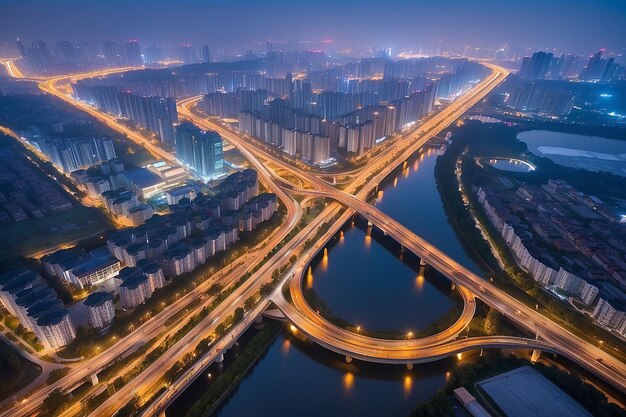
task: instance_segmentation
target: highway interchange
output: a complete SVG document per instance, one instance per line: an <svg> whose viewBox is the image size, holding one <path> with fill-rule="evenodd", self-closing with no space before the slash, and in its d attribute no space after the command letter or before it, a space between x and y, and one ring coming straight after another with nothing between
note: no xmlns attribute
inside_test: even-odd
<svg viewBox="0 0 626 417"><path fill-rule="evenodd" d="M221 124L200 116L191 109L198 98L180 101L178 114L203 128L216 130L232 145L237 147L259 173L262 181L286 205L287 217L281 226L262 244L216 274L97 356L73 366L70 374L53 384L36 390L27 397L28 401L1 414L1 416L31 415L46 396L56 388L67 389L83 381L118 357L127 354L140 344L162 333L166 321L196 300L215 282L230 284L261 260L285 238L302 217L302 207L293 197L298 194L334 200L321 213L282 248L199 324L150 366L97 409L92 415L111 415L137 394L143 399L148 398L162 387L159 381L165 371L185 353L193 351L198 341L213 334L215 327L249 297L257 294L261 285L268 281L275 267L286 264L293 254L299 254L298 261L282 276L281 284L290 280L289 288L294 305L287 303L279 287L265 297L202 358L188 371L186 376L175 382L148 409L148 414L159 412L212 361L240 335L273 300L298 329L320 344L346 356L370 361L409 364L436 359L466 350L484 347L522 347L559 353L573 360L623 390L626 385L624 364L591 344L582 340L464 268L439 250L365 201L383 179L418 149L457 120L507 76L505 69L486 63L493 73L466 94L415 128L400 135L384 155L378 155L363 168L348 173L350 180L344 191L339 190L310 172L299 169ZM450 329L427 338L396 341L369 338L336 327L313 312L301 295L301 280L309 261L355 212L361 215L457 284L465 302L464 312ZM475 305L474 297L479 298L536 335L542 340L503 337L455 339L473 316ZM66 101L143 146L156 157L175 163L176 157L116 120L69 96L59 86L73 79L97 76L129 69L118 69L49 79L40 84L41 89ZM303 252L300 248L324 223L331 226L313 247ZM299 179L298 184L293 184L279 175L279 169ZM188 313L188 318L212 300L208 299Z"/></svg>

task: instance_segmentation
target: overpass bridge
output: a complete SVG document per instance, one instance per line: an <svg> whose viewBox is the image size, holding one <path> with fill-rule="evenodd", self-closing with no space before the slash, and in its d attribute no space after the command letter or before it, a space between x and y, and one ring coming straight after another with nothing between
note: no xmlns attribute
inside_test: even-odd
<svg viewBox="0 0 626 417"><path fill-rule="evenodd" d="M349 208L328 232L336 232L355 212L367 219L369 224L396 240L402 247L418 256L426 263L491 307L496 309L522 328L536 334L541 340L517 338L474 338L463 343L446 338L439 344L431 343L425 348L410 344L400 347L381 344L375 340L365 341L350 331L348 336L342 333L347 331L327 322L323 325L311 315L309 308L302 311L277 297L273 300L298 329L321 345L350 358L359 358L373 362L396 363L416 363L452 355L460 351L486 347L522 347L560 354L597 375L620 390L626 393L626 366L622 362L595 346L587 342L551 321L535 310L507 294L460 264L439 249L372 205L352 195L327 186L324 191L310 190L300 190L302 194L331 198ZM301 295L301 285L290 286L296 306ZM332 235L325 235L318 243L317 252L320 245L325 245ZM454 331L450 334L455 336L459 333ZM299 273L304 269L301 265Z"/></svg>
<svg viewBox="0 0 626 417"><path fill-rule="evenodd" d="M302 189L289 185L289 190L307 196L329 197L347 207L343 220L334 218L332 228L336 230L355 213L362 215L374 226L395 239L404 249L409 250L450 279L454 283L463 287L492 307L496 309L523 328L537 335L546 342L545 349L551 346L554 350L592 372L626 393L626 368L624 364L612 356L548 319L534 309L527 306L460 265L437 248L371 205L364 201L377 187L379 183L423 145L453 123L503 80L508 73L505 69L489 64L484 64L492 69L492 74L474 88L471 93L455 101L443 111L430 118L417 128L405 133L386 154L378 156L353 178L353 182L342 191L314 175L289 164L280 158L266 152L228 129L194 114L188 107L180 107L181 115L194 121L204 128L213 129L240 149L246 149L252 156L269 162L311 184L314 189ZM308 320L307 316L296 310L300 320ZM319 240L326 242L331 237Z"/></svg>

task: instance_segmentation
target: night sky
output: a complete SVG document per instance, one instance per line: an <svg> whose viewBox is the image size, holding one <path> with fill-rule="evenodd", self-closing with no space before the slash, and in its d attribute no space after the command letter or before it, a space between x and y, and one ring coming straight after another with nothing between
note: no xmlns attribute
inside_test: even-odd
<svg viewBox="0 0 626 417"><path fill-rule="evenodd" d="M407 1L376 0L331 0L288 1L280 0L228 1L194 0L179 1L157 0L120 1L64 0L44 1L22 0L18 1L0 0L0 41L12 41L18 36L27 41L38 39L53 40L90 41L138 39L142 44L161 43L249 42L270 39L287 41L332 39L337 45L355 44L364 45L378 44L398 48L423 46L429 48L436 39L449 45L468 44L479 46L497 46L505 42L515 47L550 48L585 53L602 48L622 53L626 48L626 0L465 0L417 0Z"/></svg>

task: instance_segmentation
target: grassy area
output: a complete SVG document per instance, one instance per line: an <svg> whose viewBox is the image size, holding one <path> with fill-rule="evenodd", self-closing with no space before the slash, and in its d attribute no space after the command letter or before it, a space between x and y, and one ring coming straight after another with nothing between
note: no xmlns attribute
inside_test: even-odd
<svg viewBox="0 0 626 417"><path fill-rule="evenodd" d="M37 218L4 226L0 235L0 262L19 256L29 257L37 254L99 233L111 227L97 209L82 207L75 207L56 213L47 215L42 218Z"/></svg>
<svg viewBox="0 0 626 417"><path fill-rule="evenodd" d="M40 375L42 371L40 367L25 359L10 346L0 339L0 400L6 399L36 379Z"/></svg>

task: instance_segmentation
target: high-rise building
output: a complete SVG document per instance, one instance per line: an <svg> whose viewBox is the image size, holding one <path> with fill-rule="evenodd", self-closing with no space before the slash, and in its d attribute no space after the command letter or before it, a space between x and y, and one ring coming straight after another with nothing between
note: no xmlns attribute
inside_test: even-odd
<svg viewBox="0 0 626 417"><path fill-rule="evenodd" d="M208 45L204 45L201 50L202 56L202 62L206 63L211 62L210 50Z"/></svg>
<svg viewBox="0 0 626 417"><path fill-rule="evenodd" d="M188 122L185 122L176 127L176 154L177 158L195 172L198 176L204 180L214 178L222 174L224 164L222 139L218 133L213 131L203 131L193 124Z"/></svg>
<svg viewBox="0 0 626 417"><path fill-rule="evenodd" d="M24 327L33 332L42 343L46 349L58 350L72 342L76 338L75 330L68 313L59 299L56 293L39 274L36 270L28 268L13 270L0 276L0 302L11 314L17 318Z"/></svg>
<svg viewBox="0 0 626 417"><path fill-rule="evenodd" d="M113 305L113 298L111 294L107 292L94 292L87 297L83 303L87 307L88 315L88 322L91 327L97 329L104 329L110 326L115 316L115 313Z"/></svg>
<svg viewBox="0 0 626 417"><path fill-rule="evenodd" d="M124 44L125 62L124 63L128 65L135 66L139 66L144 64L143 59L139 42L136 40L130 40Z"/></svg>
<svg viewBox="0 0 626 417"><path fill-rule="evenodd" d="M540 51L535 53L530 57L525 57L522 62L519 73L520 78L525 79L541 79L546 78L553 58L553 54Z"/></svg>

